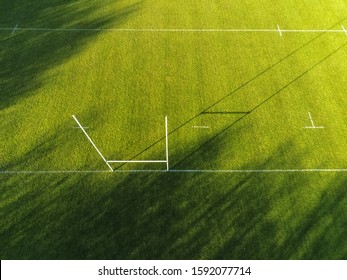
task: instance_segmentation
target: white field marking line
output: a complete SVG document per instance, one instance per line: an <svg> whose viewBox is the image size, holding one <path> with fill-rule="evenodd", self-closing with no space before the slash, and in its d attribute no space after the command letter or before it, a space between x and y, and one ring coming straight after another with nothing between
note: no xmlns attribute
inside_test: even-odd
<svg viewBox="0 0 347 280"><path fill-rule="evenodd" d="M74 129L80 129L80 127L71 127ZM85 129L89 129L89 127L82 127Z"/></svg>
<svg viewBox="0 0 347 280"><path fill-rule="evenodd" d="M325 127L323 126L315 126L313 119L310 112L308 112L308 113L311 123L312 126L307 126L304 128L313 129L321 129Z"/></svg>
<svg viewBox="0 0 347 280"><path fill-rule="evenodd" d="M110 173L110 171L100 170L35 170L31 171L29 170L25 171L22 170L18 171L0 171L0 174L63 174L68 173L66 174L73 173Z"/></svg>
<svg viewBox="0 0 347 280"><path fill-rule="evenodd" d="M347 31L344 26L345 25L341 25L343 31L347 36Z"/></svg>
<svg viewBox="0 0 347 280"><path fill-rule="evenodd" d="M166 171L169 171L169 148L168 135L169 137L168 128L168 118L169 117L165 116L165 131L166 147L166 164L167 166Z"/></svg>
<svg viewBox="0 0 347 280"><path fill-rule="evenodd" d="M112 172L113 171L114 171L113 169L102 154L95 144L84 129L82 125L79 122L75 116L76 115L72 115L72 116L78 125L86 136L87 138L91 143L103 160Z"/></svg>
<svg viewBox="0 0 347 280"><path fill-rule="evenodd" d="M333 29L308 29L304 30L296 29L290 29L286 30L282 29L282 33L286 32L287 33L341 33L345 32L343 30Z"/></svg>
<svg viewBox="0 0 347 280"><path fill-rule="evenodd" d="M14 34L18 27L18 23L13 29L12 34Z"/></svg>
<svg viewBox="0 0 347 280"><path fill-rule="evenodd" d="M49 31L72 32L96 32L100 31L117 32L183 32L181 33L196 32L206 33L215 32L225 32L236 33L240 32L257 33L257 32L262 33L277 33L280 31L277 29L175 29L165 28L161 29L157 28L98 28L94 29L90 28L16 28L16 30L27 31ZM332 33L345 33L345 30L329 29L290 29L286 30L284 29L280 29L281 33L287 32L292 33L325 33L323 32ZM0 31L4 31L13 30L13 28L0 28Z"/></svg>
<svg viewBox="0 0 347 280"><path fill-rule="evenodd" d="M281 29L280 29L279 25L277 25L277 29L281 37L283 36L282 33Z"/></svg>
<svg viewBox="0 0 347 280"><path fill-rule="evenodd" d="M347 172L347 169L271 169L265 170L267 169L261 170L249 170L245 169L247 170L170 170L170 172L183 173L294 173L315 172Z"/></svg>
<svg viewBox="0 0 347 280"><path fill-rule="evenodd" d="M166 160L109 160L106 162L111 163L165 163L168 161Z"/></svg>
<svg viewBox="0 0 347 280"><path fill-rule="evenodd" d="M191 126L195 129L210 129L210 127L208 126Z"/></svg>
<svg viewBox="0 0 347 280"><path fill-rule="evenodd" d="M324 127L322 126L317 126L313 127L304 127L307 129L324 129Z"/></svg>
<svg viewBox="0 0 347 280"><path fill-rule="evenodd" d="M308 112L309 117L313 128L314 127L315 127L313 119L310 112Z"/></svg>
<svg viewBox="0 0 347 280"><path fill-rule="evenodd" d="M24 171L0 171L0 174L8 175L33 174L58 174L62 173L62 174L66 173L70 174L77 173L75 174L82 173L105 173L109 174L122 173L168 173L166 172L175 173L347 173L347 169L266 169L253 170L249 169L241 170L234 169L236 170L205 170L170 170L169 171L163 170L116 170L113 172L102 170L58 170Z"/></svg>

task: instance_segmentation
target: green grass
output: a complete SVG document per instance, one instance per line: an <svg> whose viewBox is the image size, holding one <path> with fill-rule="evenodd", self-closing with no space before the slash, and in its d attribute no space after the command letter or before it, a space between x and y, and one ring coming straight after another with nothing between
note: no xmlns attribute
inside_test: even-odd
<svg viewBox="0 0 347 280"><path fill-rule="evenodd" d="M107 159L165 159L164 116L169 116L170 164L172 169L190 170L347 168L347 125L345 121L347 70L347 37L342 33L285 33L283 37L276 33L139 33L99 31L50 32L0 30L0 71L0 170L8 171L71 170L109 170L77 126L71 116L75 114ZM347 173L271 173L267 174L189 173L156 173L46 174L0 174L0 259L347 259L347 217ZM275 29L278 23L283 29L341 29L342 24L347 25L347 5L345 1L322 1L318 4L311 1L206 1L159 0L129 1L48 1L0 1L0 28L15 27L72 28L266 28ZM118 169L165 169L165 164L114 164ZM311 113L317 125L325 125L323 130L308 130L303 127L310 124L307 112ZM251 112L248 114L201 114L205 112ZM211 129L201 130L191 127L205 124Z"/></svg>

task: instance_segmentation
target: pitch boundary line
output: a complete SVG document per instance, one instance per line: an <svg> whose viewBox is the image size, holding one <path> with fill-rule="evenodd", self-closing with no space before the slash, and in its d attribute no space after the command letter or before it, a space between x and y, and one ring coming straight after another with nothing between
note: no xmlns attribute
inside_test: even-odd
<svg viewBox="0 0 347 280"><path fill-rule="evenodd" d="M111 32L142 32L146 33L154 32L152 33L163 32L188 33L211 33L215 32L224 33L240 33L244 32L249 33L280 33L281 37L285 33L345 33L346 35L346 30L342 24L341 29L280 29L277 24L277 29L212 29L192 29L166 28L45 28L23 27L15 27L16 31L22 31L47 32L51 31L62 32L98 32L102 31ZM0 27L0 31L13 31L15 29L13 27Z"/></svg>
<svg viewBox="0 0 347 280"><path fill-rule="evenodd" d="M58 170L24 171L0 171L0 174L16 175L21 174L60 174L87 173L106 173L110 174L125 173L347 173L347 169L253 169L255 170L249 169L219 170L207 170L201 169L193 170L175 170L171 169L169 170L115 170L113 172L102 170Z"/></svg>
<svg viewBox="0 0 347 280"><path fill-rule="evenodd" d="M170 170L170 172L177 173L312 173L333 172L347 172L347 169L258 169L253 169L255 170L249 169L244 169L237 170L239 169L231 170L205 170L201 169L203 170Z"/></svg>

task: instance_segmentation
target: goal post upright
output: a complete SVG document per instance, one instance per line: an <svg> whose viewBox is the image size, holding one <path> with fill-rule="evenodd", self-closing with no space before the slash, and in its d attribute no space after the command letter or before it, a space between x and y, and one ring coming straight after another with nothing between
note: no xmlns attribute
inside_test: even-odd
<svg viewBox="0 0 347 280"><path fill-rule="evenodd" d="M107 165L111 172L115 171L110 164L111 163L166 163L166 171L169 171L169 148L168 135L169 137L168 128L168 118L169 117L165 116L165 148L166 152L165 159L157 160L134 160L136 159L128 160L107 160L103 155L94 142L85 130L78 120L75 115L72 115L73 120L74 119L78 126L82 131L105 163Z"/></svg>

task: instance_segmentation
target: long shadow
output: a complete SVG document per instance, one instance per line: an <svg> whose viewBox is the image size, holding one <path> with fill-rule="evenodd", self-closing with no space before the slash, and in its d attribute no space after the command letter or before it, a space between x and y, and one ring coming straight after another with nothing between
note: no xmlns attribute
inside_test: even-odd
<svg viewBox="0 0 347 280"><path fill-rule="evenodd" d="M42 160L49 161L51 154L69 138L72 140L73 136L71 131L67 132L63 129L70 126L66 121L60 124L60 128L58 128L49 133L46 133L44 137L40 138L40 141L30 147L28 151L22 153L20 157L6 163L0 163L0 170L6 171L22 170L30 171L31 170L35 170L35 166Z"/></svg>
<svg viewBox="0 0 347 280"><path fill-rule="evenodd" d="M306 219L306 223L300 224L288 239L278 248L278 252L285 252L287 258L298 259L347 259L347 241L341 237L347 235L347 218L345 214L347 202L347 180L345 175L341 180L341 176L337 176L324 191L319 194L319 201L307 215Z"/></svg>
<svg viewBox="0 0 347 280"><path fill-rule="evenodd" d="M339 178L334 174L325 176L318 174L187 174L175 173L122 174L109 174L92 175L40 175L2 176L0 220L0 258L5 259L233 259L346 258L345 226L346 222L346 177ZM208 158L215 162L223 152L222 136L215 141L220 141L189 161L189 168L196 168ZM257 168L265 170L274 158L281 157L282 150L291 151L292 143L288 140ZM304 150L300 154L287 152L292 158L286 159L299 161L306 157Z"/></svg>
<svg viewBox="0 0 347 280"><path fill-rule="evenodd" d="M136 4L123 8L113 8L107 13L97 16L103 1L71 1L49 0L35 1L7 1L1 4L0 19L1 27L13 27L13 30L0 30L0 42L1 46L0 57L0 86L1 90L0 97L0 109L4 108L13 104L21 98L35 93L43 82L40 78L41 74L50 68L60 64L80 51L102 31L88 32L28 31L18 30L14 27L38 27L58 29L72 28L105 28L119 24L124 21L140 7ZM113 7L118 4L114 2Z"/></svg>
<svg viewBox="0 0 347 280"><path fill-rule="evenodd" d="M340 174L294 174L256 175L259 181L250 180L248 186L255 190L261 187L264 193L259 196L258 204L261 200L266 200L267 207L256 213L259 221L237 219L236 226L240 225L238 234L231 236L228 241L224 243L213 257L215 259L335 259L347 259L347 243L344 237L346 233L347 218L345 214L347 203L346 189L347 181L346 175ZM279 157L281 149L272 156ZM260 168L267 168L266 161ZM302 153L299 157L303 159L306 153ZM297 159L299 155L292 155ZM287 143L287 149L291 144Z"/></svg>
<svg viewBox="0 0 347 280"><path fill-rule="evenodd" d="M322 36L328 32L326 31L317 35L305 43L288 54L279 60L275 63L266 68L250 79L241 84L240 86L230 92L207 107L197 114L190 118L185 122L180 125L169 132L169 136L185 126L198 117L204 114L213 114L214 112L208 111L225 100L250 84L288 59L309 45L317 40ZM162 137L147 147L130 158L130 160L136 159L136 158L150 149L165 139L166 138ZM344 22L347 18L346 18L330 26L327 30L333 29L337 25L339 25ZM252 112L245 112L245 116ZM223 113L222 111L218 113ZM122 167L123 165L119 166ZM239 112L242 113L244 112Z"/></svg>
<svg viewBox="0 0 347 280"><path fill-rule="evenodd" d="M227 197L231 196L249 179L243 178L233 189L220 190L212 189L216 178L167 173L163 174L147 174L92 176L33 176L7 177L3 182L1 201L9 201L0 210L0 244L2 249L0 253L2 258L37 259L142 259L173 258L193 258L199 255L199 247L206 241L206 237L195 239L196 234L200 233L201 225L210 217L209 212L213 211L215 205L222 205ZM12 188L22 180L26 181L28 187ZM185 251L181 251L181 247L189 244ZM189 216L189 223L182 222ZM195 228L199 231L196 233L191 232ZM11 201L12 196L17 198Z"/></svg>
<svg viewBox="0 0 347 280"><path fill-rule="evenodd" d="M287 88L299 80L308 73L314 69L322 63L331 57L342 49L347 45L347 43L345 43L339 47L309 68L307 69L291 81L285 85L280 89L264 100L251 109L248 114L245 114L214 136L210 138L210 139L190 153L177 163L171 167L174 169L182 162L191 156L199 150L205 145L213 141L218 137L229 129L233 127L251 114L278 95L282 92Z"/></svg>

